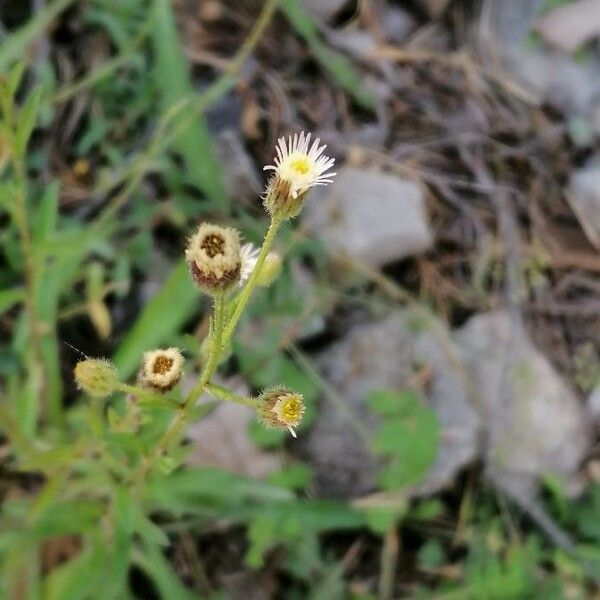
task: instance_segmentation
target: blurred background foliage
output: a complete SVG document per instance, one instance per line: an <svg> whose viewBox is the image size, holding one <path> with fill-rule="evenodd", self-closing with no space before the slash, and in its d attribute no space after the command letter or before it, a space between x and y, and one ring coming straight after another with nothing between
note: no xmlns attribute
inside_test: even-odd
<svg viewBox="0 0 600 600"><path fill-rule="evenodd" d="M475 190L463 191L454 225L434 200L437 228L447 234L428 263L411 258L380 271L332 256L324 240L290 224L278 247L287 257L280 278L254 301L224 373L255 390L279 381L303 393L309 410L300 437L318 420L323 401L344 413L343 425L375 458L374 488L359 497L328 497L315 487L312 461L281 433L245 420L235 433L211 421L218 434L209 443L233 449L240 434L259 462L266 456L276 464L265 472L240 458L194 459L197 434L140 494L128 485L130 469L168 417L158 409L139 437L122 424L124 398L116 398L107 406L83 400L72 383L72 369L80 354L112 357L124 379L134 376L144 350L175 344L186 351L190 373L197 364L208 308L191 284L181 255L187 234L203 218L237 225L249 241L259 241L266 225L259 198L264 180L258 169L271 162L276 136L305 127L325 131L342 162L367 163L388 152L390 137L426 153L431 132L445 126L444 101L464 88L463 71L414 49L399 60L418 63L410 73L410 89L404 97L365 83L384 64L372 46L335 44L332 31L374 18L368 3L343 3L327 26L300 0L226 2L150 0L7 0L0 5L0 103L0 431L0 597L67 600L93 598L307 598L311 600L417 598L594 598L600 566L600 487L590 476L577 500L570 500L562 481L549 475L534 506L486 482L481 456L464 469L449 488L420 496L412 494L435 462L445 431L415 378L396 390L374 385L364 396L376 424L366 427L359 416L344 412L345 397L328 380L314 357L356 321L381 317L399 305L417 310L417 329L427 330L434 313L459 326L471 313L495 307L511 270L491 236L441 284L444 261L469 254L451 235L478 207ZM532 148L530 159L494 155L498 185L544 187L548 180L531 175L550 152L555 152L549 171L563 158L576 165L591 148L573 116L560 147ZM515 130L498 134L498 146L540 134L531 123L542 116L492 77L479 80L480 105L515 119ZM442 27L460 59L460 20L471 18L474 2L400 2L422 33ZM545 252L533 250L518 265L525 296L557 277ZM583 394L599 381L594 341L565 375ZM459 143L432 163L468 180ZM218 138L232 129L243 151L224 157ZM200 424L217 409L209 402L197 407ZM457 201L448 187L446 204ZM565 176L560 165L551 176Z"/></svg>

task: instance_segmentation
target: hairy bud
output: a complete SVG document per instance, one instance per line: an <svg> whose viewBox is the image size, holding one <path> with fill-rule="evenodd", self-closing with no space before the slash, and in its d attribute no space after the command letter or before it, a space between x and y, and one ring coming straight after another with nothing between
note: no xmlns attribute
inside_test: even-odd
<svg viewBox="0 0 600 600"><path fill-rule="evenodd" d="M105 359L87 359L78 362L74 370L75 381L79 389L85 392L91 396L100 398L108 396L116 390L119 383L116 367L109 361Z"/></svg>

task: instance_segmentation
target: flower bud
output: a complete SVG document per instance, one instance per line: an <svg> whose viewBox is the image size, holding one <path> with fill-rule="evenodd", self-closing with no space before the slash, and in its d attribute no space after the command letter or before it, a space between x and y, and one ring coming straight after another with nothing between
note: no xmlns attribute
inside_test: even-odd
<svg viewBox="0 0 600 600"><path fill-rule="evenodd" d="M282 259L280 255L275 252L270 252L267 256L258 274L256 281L257 285L261 287L269 287L277 277L281 269Z"/></svg>
<svg viewBox="0 0 600 600"><path fill-rule="evenodd" d="M264 425L268 427L281 428L287 428L294 437L296 437L295 429L301 422L305 409L302 395L291 391L282 387L277 387L265 391L258 397L258 414L259 418Z"/></svg>
<svg viewBox="0 0 600 600"><path fill-rule="evenodd" d="M192 278L199 288L206 293L213 295L230 289L236 285L240 279L241 264L239 234L236 229L221 227L213 224L203 223L189 241L185 254Z"/></svg>
<svg viewBox="0 0 600 600"><path fill-rule="evenodd" d="M147 352L144 354L142 366L139 376L140 383L153 389L160 392L165 392L171 390L180 380L182 373L182 368L184 360L179 348L172 347L167 349L158 349Z"/></svg>
<svg viewBox="0 0 600 600"><path fill-rule="evenodd" d="M116 390L119 383L116 367L109 361L105 359L88 359L78 362L74 370L75 381L79 389L94 397L102 398L111 394Z"/></svg>

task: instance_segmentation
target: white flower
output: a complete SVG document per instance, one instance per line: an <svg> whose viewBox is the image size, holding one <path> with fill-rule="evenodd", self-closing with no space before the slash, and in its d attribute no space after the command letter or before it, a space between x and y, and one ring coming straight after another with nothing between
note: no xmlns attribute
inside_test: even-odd
<svg viewBox="0 0 600 600"><path fill-rule="evenodd" d="M241 247L240 252L241 267L240 270L240 279L239 284L240 286L244 284L250 276L257 262L259 251L252 243L246 243Z"/></svg>
<svg viewBox="0 0 600 600"><path fill-rule="evenodd" d="M276 147L277 156L274 161L274 165L265 166L264 170L275 170L275 178L289 186L289 192L294 200L314 186L331 184L336 173L328 172L334 165L335 159L322 155L327 145L319 146L321 140L317 137L310 146L311 134L305 134L303 130L299 135L295 134L286 138L281 136Z"/></svg>

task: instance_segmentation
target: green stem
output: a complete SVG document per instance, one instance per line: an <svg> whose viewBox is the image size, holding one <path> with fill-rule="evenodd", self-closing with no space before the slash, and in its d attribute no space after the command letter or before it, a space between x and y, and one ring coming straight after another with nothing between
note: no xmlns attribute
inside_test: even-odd
<svg viewBox="0 0 600 600"><path fill-rule="evenodd" d="M271 221L263 242L256 264L246 284L234 302L235 307L223 334L223 344L227 345L230 341L245 307L256 285L257 279L261 269L267 257L280 226L282 222L282 219L274 217Z"/></svg>
<svg viewBox="0 0 600 600"><path fill-rule="evenodd" d="M222 336L224 323L225 301L224 295L220 294L214 298L214 311L209 352L209 356L197 383L188 394L184 402L174 416L167 429L158 442L153 453L139 467L133 478L134 487L141 482L157 460L162 456L180 435L188 419L190 413L197 399L205 389L216 369L223 346Z"/></svg>
<svg viewBox="0 0 600 600"><path fill-rule="evenodd" d="M207 391L217 398L234 402L255 408L257 405L256 399L239 395L224 387L211 383L207 383L205 387L206 391Z"/></svg>

